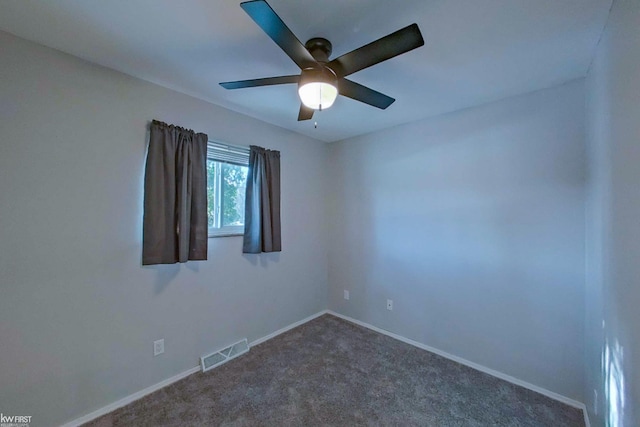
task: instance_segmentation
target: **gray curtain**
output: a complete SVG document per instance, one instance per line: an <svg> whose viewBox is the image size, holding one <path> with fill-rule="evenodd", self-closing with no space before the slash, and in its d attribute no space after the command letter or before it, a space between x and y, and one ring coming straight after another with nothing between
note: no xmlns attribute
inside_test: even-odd
<svg viewBox="0 0 640 427"><path fill-rule="evenodd" d="M144 191L143 244L142 265L161 264L170 264L192 260L206 260L208 237L206 178L207 135L153 120L151 127L150 138L146 162Z"/></svg>
<svg viewBox="0 0 640 427"><path fill-rule="evenodd" d="M277 252L281 251L280 195L280 152L250 145L249 166L247 180L245 206L245 222L243 248L243 253Z"/></svg>

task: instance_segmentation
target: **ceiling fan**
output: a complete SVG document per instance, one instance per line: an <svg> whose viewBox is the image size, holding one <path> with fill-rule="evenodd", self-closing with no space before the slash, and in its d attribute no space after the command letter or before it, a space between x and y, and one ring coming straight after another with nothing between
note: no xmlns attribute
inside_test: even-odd
<svg viewBox="0 0 640 427"><path fill-rule="evenodd" d="M258 25L301 69L301 74L219 83L225 89L232 89L297 83L299 95L302 101L297 121L312 119L314 111L329 108L339 94L385 110L395 99L345 78L351 74L424 45L424 40L418 27L415 23L332 60L328 60L332 50L331 42L323 38L312 38L303 45L269 5L265 0L253 0L243 2L239 5Z"/></svg>

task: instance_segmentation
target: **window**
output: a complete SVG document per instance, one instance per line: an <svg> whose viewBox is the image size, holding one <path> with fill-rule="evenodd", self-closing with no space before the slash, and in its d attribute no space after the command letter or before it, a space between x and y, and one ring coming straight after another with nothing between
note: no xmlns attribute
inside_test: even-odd
<svg viewBox="0 0 640 427"><path fill-rule="evenodd" d="M207 183L208 221L209 237L236 235L243 234L244 230L244 214L246 181L248 169L249 153L249 148L231 146L209 141L207 156Z"/></svg>

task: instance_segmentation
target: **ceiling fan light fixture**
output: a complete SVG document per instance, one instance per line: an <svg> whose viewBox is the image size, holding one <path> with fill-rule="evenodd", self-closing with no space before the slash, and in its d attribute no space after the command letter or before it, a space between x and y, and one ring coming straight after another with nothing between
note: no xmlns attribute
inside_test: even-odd
<svg viewBox="0 0 640 427"><path fill-rule="evenodd" d="M414 23L331 60L332 46L330 41L321 37L311 38L303 45L273 9L266 0L246 0L239 5L249 16L283 51L303 72L299 75L291 75L225 82L219 84L226 89L235 89L285 84L298 83L298 92L302 103L298 115L298 121L311 120L315 111L331 107L337 96L341 95L383 110L390 106L395 99L345 78L352 74L425 45L418 25Z"/></svg>
<svg viewBox="0 0 640 427"><path fill-rule="evenodd" d="M316 110L323 110L332 106L337 96L337 91L336 87L324 82L311 82L299 87L299 95L302 102L306 107Z"/></svg>
<svg viewBox="0 0 640 427"><path fill-rule="evenodd" d="M323 110L332 106L338 94L337 85L337 78L334 72L325 66L324 68L310 68L303 70L300 78L298 90L299 96L303 104L307 107L316 110Z"/></svg>

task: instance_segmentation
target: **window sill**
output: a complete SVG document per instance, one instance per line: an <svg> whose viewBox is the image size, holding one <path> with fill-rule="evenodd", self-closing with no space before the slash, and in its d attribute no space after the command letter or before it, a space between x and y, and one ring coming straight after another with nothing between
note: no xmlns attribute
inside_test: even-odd
<svg viewBox="0 0 640 427"><path fill-rule="evenodd" d="M228 234L212 234L208 235L208 238L212 238L231 237L244 236L244 234L242 233L230 233Z"/></svg>

